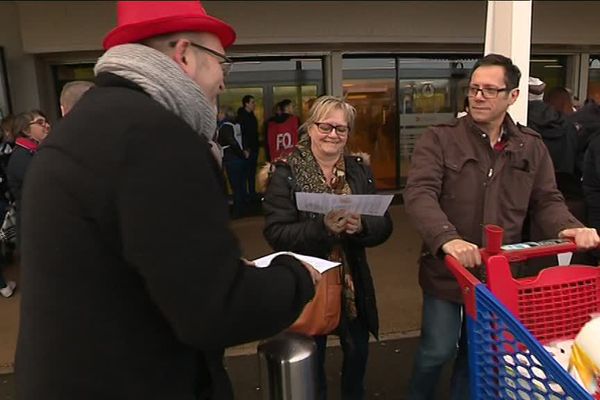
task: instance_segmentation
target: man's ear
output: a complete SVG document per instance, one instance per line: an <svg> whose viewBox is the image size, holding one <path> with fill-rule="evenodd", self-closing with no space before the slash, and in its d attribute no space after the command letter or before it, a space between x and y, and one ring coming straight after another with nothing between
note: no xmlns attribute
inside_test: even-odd
<svg viewBox="0 0 600 400"><path fill-rule="evenodd" d="M517 87L516 89L513 89L510 94L510 105L514 104L516 101L520 93L520 91Z"/></svg>
<svg viewBox="0 0 600 400"><path fill-rule="evenodd" d="M189 41L182 39L178 39L172 53L171 57L177 64L181 66L182 69L186 70L189 64L186 56L188 52L189 46Z"/></svg>

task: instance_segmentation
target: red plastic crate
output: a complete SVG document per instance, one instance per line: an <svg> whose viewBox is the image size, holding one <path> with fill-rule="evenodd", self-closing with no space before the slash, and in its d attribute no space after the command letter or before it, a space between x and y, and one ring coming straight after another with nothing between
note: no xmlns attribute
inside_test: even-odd
<svg viewBox="0 0 600 400"><path fill-rule="evenodd" d="M487 285L491 291L506 307L509 311L519 319L538 340L543 344L556 340L572 339L591 318L591 314L600 313L600 268L576 265L552 267L544 270L535 278L514 279L512 276L507 257L500 255L490 257L486 263L488 280Z"/></svg>

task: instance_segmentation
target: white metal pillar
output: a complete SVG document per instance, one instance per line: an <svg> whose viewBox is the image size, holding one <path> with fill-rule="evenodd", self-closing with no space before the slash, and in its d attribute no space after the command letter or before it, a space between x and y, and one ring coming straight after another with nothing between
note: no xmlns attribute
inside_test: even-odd
<svg viewBox="0 0 600 400"><path fill-rule="evenodd" d="M531 0L502 1L488 0L485 45L485 54L495 53L510 57L515 65L520 69L522 76L519 87L520 95L516 102L509 111L513 119L523 125L527 125L527 107L531 36L532 4Z"/></svg>

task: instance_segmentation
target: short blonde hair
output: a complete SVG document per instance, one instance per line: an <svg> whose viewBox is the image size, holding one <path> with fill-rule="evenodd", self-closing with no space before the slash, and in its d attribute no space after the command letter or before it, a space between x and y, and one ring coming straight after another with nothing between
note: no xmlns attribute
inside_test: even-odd
<svg viewBox="0 0 600 400"><path fill-rule="evenodd" d="M317 98L311 107L306 120L300 127L299 129L301 133L308 132L309 127L319 121L320 121L328 115L334 110L341 110L344 114L348 126L351 133L353 127L356 114L356 109L343 98L325 95Z"/></svg>

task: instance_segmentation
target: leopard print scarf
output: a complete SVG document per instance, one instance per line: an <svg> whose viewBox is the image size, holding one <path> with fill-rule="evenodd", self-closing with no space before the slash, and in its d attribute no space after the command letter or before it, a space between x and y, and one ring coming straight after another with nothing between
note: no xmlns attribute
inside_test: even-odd
<svg viewBox="0 0 600 400"><path fill-rule="evenodd" d="M311 150L310 138L307 135L299 141L294 152L288 156L286 161L291 168L295 177L297 184L301 192L322 193L329 193L345 195L353 193L346 179L346 168L344 158L342 154L333 169L333 178L328 183L321 168L315 158ZM351 271L342 245L339 243L334 245L328 257L329 260L342 263L343 280L344 284L344 307L345 315L351 320L357 317L356 305L354 288Z"/></svg>

